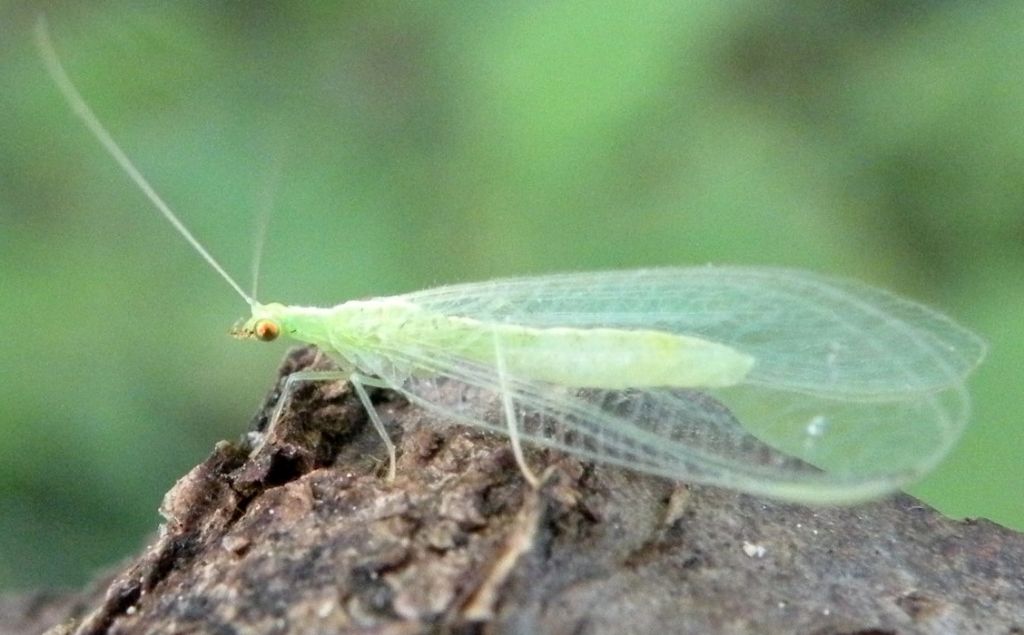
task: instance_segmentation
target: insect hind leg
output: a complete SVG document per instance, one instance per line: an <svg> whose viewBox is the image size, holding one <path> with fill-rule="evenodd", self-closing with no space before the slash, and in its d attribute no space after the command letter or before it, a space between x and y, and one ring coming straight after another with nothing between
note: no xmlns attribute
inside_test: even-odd
<svg viewBox="0 0 1024 635"><path fill-rule="evenodd" d="M521 444L518 429L518 425L513 402L508 386L504 356L496 332L494 336L495 359L503 411L514 456L518 466L524 478L532 488L539 489L541 481L532 471L527 464Z"/></svg>

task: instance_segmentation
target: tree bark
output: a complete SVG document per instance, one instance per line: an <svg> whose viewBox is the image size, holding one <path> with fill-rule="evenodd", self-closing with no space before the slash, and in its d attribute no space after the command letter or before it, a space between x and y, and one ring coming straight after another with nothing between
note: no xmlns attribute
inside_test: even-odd
<svg viewBox="0 0 1024 635"><path fill-rule="evenodd" d="M850 508L810 508L764 500L712 487L688 486L543 450L529 451L530 464L547 470L542 488L533 491L519 474L507 438L444 423L384 390L374 397L399 447L398 479L388 483L382 445L345 383L309 385L298 392L273 430L264 430L278 392L274 390L241 443L222 443L168 492L160 509L166 520L153 544L119 572L74 595L7 598L0 603L0 633L126 634L131 633L534 633L571 634L682 633L1024 633L1024 536L986 521L952 521L907 495ZM279 377L315 363L312 349L295 349L285 360Z"/></svg>

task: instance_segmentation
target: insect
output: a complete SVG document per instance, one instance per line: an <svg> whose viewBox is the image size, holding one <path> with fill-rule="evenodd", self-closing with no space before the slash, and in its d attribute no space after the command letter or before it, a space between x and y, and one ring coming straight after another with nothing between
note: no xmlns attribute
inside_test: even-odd
<svg viewBox="0 0 1024 635"><path fill-rule="evenodd" d="M507 434L524 476L535 483L520 446L523 440L646 473L803 503L851 503L890 492L928 472L957 441L969 417L965 380L985 354L982 340L935 310L860 283L787 269L727 267L674 268L552 275L448 286L397 296L351 301L325 308L259 302L244 291L179 220L103 127L65 73L41 22L37 30L39 45L51 75L74 111L174 228L249 305L252 314L234 333L239 337L269 342L283 336L315 345L337 364L338 371L296 373L287 378L277 412L298 381L349 380L383 440L389 457L389 476L395 475L396 452L366 387L387 387L443 417Z"/></svg>

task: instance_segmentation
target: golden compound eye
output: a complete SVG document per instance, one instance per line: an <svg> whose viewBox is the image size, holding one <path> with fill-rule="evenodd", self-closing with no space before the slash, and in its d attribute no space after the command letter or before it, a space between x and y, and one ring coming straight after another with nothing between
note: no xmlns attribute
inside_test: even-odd
<svg viewBox="0 0 1024 635"><path fill-rule="evenodd" d="M277 338L280 333L280 328L275 322L268 320L259 320L254 326L253 333L256 338L262 341L271 341Z"/></svg>

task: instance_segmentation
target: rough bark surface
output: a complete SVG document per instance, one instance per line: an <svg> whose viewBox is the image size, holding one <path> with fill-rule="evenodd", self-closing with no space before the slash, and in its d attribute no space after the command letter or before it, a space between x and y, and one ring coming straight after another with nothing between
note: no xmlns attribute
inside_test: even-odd
<svg viewBox="0 0 1024 635"><path fill-rule="evenodd" d="M160 509L167 521L153 544L123 569L75 596L6 598L0 602L0 634L255 633L550 633L554 634L707 633L991 633L1024 634L1024 536L989 522L954 522L906 495L854 508L808 508L771 502L715 488L682 485L545 451L530 452L531 465L548 467L543 487L534 492L518 473L507 439L439 421L385 391L375 397L400 451L397 480L385 481L382 447L358 402L344 384L320 384L301 389L274 430L264 431L275 390L243 443L220 443L209 458L182 478L166 496ZM315 362L311 349L296 349L286 359L281 376Z"/></svg>

